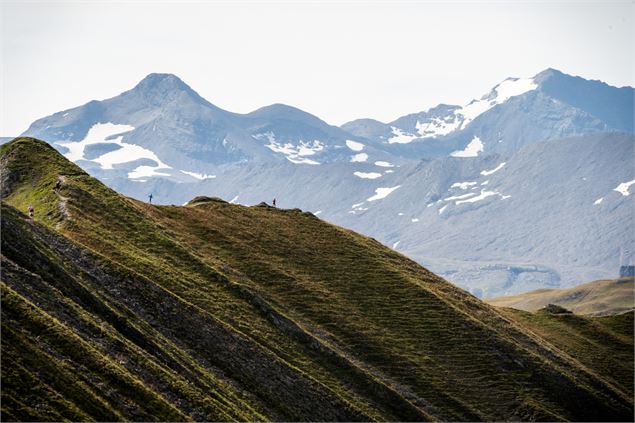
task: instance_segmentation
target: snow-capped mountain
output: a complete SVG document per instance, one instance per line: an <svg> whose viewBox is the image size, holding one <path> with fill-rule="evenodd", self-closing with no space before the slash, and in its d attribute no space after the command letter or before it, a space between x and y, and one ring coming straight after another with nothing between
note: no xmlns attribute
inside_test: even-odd
<svg viewBox="0 0 635 423"><path fill-rule="evenodd" d="M235 114L217 107L201 97L178 77L167 74L150 74L135 87L113 98L102 101L92 101L82 106L60 112L34 122L24 134L47 140L69 158L99 177L108 178L126 177L134 181L143 181L155 176L183 182L210 178L219 166L233 163L286 161L303 165L317 165L324 162L353 160L359 149L350 149L349 145L360 145L352 136L341 129L327 124L315 116L292 107L278 104L264 107L248 114ZM383 152L377 152L378 159L388 155Z"/></svg>
<svg viewBox="0 0 635 423"><path fill-rule="evenodd" d="M375 144L393 146L392 153L408 157L437 157L451 154L468 156L512 152L530 143L610 130L633 132L634 92L632 87L615 88L599 81L591 81L578 77L573 77L552 69L548 69L531 78L510 78L500 83L480 99L471 101L463 106L449 105L440 105L423 112L407 115L387 124L366 119L358 120L345 124L341 127L354 135L370 140Z"/></svg>
<svg viewBox="0 0 635 423"><path fill-rule="evenodd" d="M114 98L97 101L38 120L23 134L46 140L86 170L120 192L143 200L151 192L156 203L183 204L197 195L218 196L235 203L254 204L276 198L280 207L308 210L322 218L372 236L419 261L481 297L520 292L544 286L566 286L593 278L615 276L621 250L635 251L632 233L624 229L632 227L635 172L633 165L633 87L616 88L549 69L531 78L510 78L497 85L489 93L462 106L441 104L424 112L408 115L387 124L369 119L356 120L337 128L298 108L276 104L245 114L232 113L211 104L174 75L151 74L132 89Z"/></svg>

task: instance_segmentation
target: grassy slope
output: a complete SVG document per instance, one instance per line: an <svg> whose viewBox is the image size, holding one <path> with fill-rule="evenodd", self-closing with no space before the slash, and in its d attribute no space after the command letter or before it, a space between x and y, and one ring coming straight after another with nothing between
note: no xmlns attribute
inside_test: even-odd
<svg viewBox="0 0 635 423"><path fill-rule="evenodd" d="M633 395L633 377L634 373L633 350L633 311L611 316L595 317L581 316L570 313L552 314L543 310L533 313L507 308L502 312L520 323L525 327L543 337L568 354L584 366L592 371L602 375L612 384Z"/></svg>
<svg viewBox="0 0 635 423"><path fill-rule="evenodd" d="M518 295L497 298L486 300L489 304L501 307L508 307L528 311L536 311L550 304L556 304L566 308L577 314L588 315L604 315L621 313L635 309L635 277L610 280L600 280L565 289L542 289Z"/></svg>
<svg viewBox="0 0 635 423"><path fill-rule="evenodd" d="M169 419L246 420L274 419L353 420L407 420L426 419L471 420L534 419L617 420L632 419L632 385L605 376L605 365L584 364L570 351L536 330L529 320L499 312L373 240L336 227L300 211L230 205L224 202L203 200L186 207L152 206L122 197L86 175L41 142L23 138L0 148L4 186L9 186L7 203L22 210L29 204L36 206L36 219L47 227L33 224L12 209L3 207L3 267L16 270L3 273L3 293L11 307L3 307L3 330L33 351L30 362L13 366L17 351L3 341L3 414L27 419L38 411L24 402L22 381L40 374L36 368L44 363L82 381L95 400L81 403L63 385L44 382L34 399L48 391L46 412L72 419ZM59 347L51 338L38 337L40 325L53 326L67 343ZM59 195L51 190L59 174L67 175ZM14 377L8 387L5 381L7 371ZM46 229L55 228L74 242ZM36 290L25 280L39 280ZM632 347L632 336L620 340Z"/></svg>

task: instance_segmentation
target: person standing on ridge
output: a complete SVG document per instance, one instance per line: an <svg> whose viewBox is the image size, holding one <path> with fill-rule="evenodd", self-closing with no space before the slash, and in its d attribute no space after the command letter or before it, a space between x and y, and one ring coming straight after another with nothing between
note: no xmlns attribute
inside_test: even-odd
<svg viewBox="0 0 635 423"><path fill-rule="evenodd" d="M276 207L276 199L274 198L272 202L273 207Z"/></svg>
<svg viewBox="0 0 635 423"><path fill-rule="evenodd" d="M153 196L151 192L148 197L149 198L149 202L151 205L152 201Z"/></svg>

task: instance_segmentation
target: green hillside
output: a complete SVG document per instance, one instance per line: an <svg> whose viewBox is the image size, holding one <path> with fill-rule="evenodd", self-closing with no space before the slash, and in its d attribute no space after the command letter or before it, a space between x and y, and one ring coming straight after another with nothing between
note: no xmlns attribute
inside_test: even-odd
<svg viewBox="0 0 635 423"><path fill-rule="evenodd" d="M541 289L517 295L490 299L486 300L491 305L502 307L508 307L528 311L536 311L550 304L555 304L582 315L594 315L598 316L622 313L635 310L635 277L625 277L612 280L599 280L564 289Z"/></svg>
<svg viewBox="0 0 635 423"><path fill-rule="evenodd" d="M185 207L148 205L119 195L74 166L44 142L24 137L0 147L0 175L2 186L2 420L282 420L287 421L548 420L627 421L633 418L632 353L633 335L626 330L628 322L613 322L605 331L614 335L614 342L594 349L595 342L568 345L544 322L487 305L374 240L324 222L309 213L261 206L247 207L201 196ZM612 350L619 351L620 373L608 374L618 364L585 358ZM589 330L588 325L572 325L568 336ZM35 222L23 214L29 204L35 206ZM59 192L52 189L61 180Z"/></svg>
<svg viewBox="0 0 635 423"><path fill-rule="evenodd" d="M597 374L602 376L611 383L622 388L629 393L633 394L633 311L621 314L594 318L568 313L550 312L546 309L533 313L510 309L504 309L503 313L522 324L526 328L538 334Z"/></svg>

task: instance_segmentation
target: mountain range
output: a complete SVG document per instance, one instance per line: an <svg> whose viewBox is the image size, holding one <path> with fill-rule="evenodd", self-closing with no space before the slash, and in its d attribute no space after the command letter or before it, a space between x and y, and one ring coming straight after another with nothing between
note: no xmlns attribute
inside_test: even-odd
<svg viewBox="0 0 635 423"><path fill-rule="evenodd" d="M183 204L197 195L217 196L234 203L255 204L275 198L281 207L306 209L321 218L371 236L405 254L481 298L513 294L535 289L573 286L584 281L615 276L621 263L632 260L635 244L631 230L634 222L631 186L634 182L633 87L615 87L548 69L530 78L507 78L482 97L462 105L441 105L385 123L367 119L356 120L337 127L294 107L276 104L243 115L226 111L205 100L179 78L168 74L150 74L132 89L108 100L96 101L37 120L22 135L43 139L91 174L119 192L143 200L153 193L153 201L163 204Z"/></svg>
<svg viewBox="0 0 635 423"><path fill-rule="evenodd" d="M633 312L598 318L573 315L555 306L533 313L494 308L375 240L330 224L303 210L231 204L219 198L195 197L184 206L148 204L116 193L42 141L22 136L0 147L2 302L2 389L2 421L622 421L633 420ZM31 218L26 213L29 206L36 208Z"/></svg>

